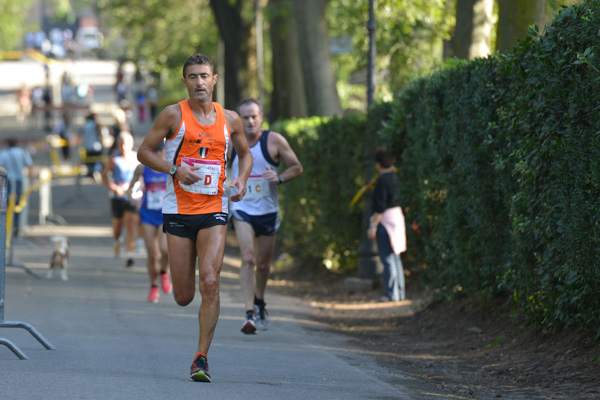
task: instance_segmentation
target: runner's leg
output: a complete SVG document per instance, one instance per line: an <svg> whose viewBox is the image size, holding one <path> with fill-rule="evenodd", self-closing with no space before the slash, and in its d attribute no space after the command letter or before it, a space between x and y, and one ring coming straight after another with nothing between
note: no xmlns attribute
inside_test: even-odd
<svg viewBox="0 0 600 400"><path fill-rule="evenodd" d="M199 288L202 298L200 309L198 314L199 326L199 331L198 352L207 353L211 344L220 311L220 305L219 282L225 247L227 227L226 225L219 225L209 228L200 230L197 237L196 244L196 248L198 256L199 270Z"/></svg>
<svg viewBox="0 0 600 400"><path fill-rule="evenodd" d="M131 253L135 248L136 241L137 237L137 231L139 223L139 215L136 211L131 211L125 210L123 217L123 222L125 226L126 232L126 241L125 239L126 246L126 250Z"/></svg>
<svg viewBox="0 0 600 400"><path fill-rule="evenodd" d="M178 305L185 306L192 302L194 298L196 288L195 277L196 255L195 241L191 239L174 235L167 233L167 239L171 273L171 277L173 285L174 298Z"/></svg>
<svg viewBox="0 0 600 400"><path fill-rule="evenodd" d="M121 235L123 224L123 219L114 217L112 219L114 241L118 242Z"/></svg>
<svg viewBox="0 0 600 400"><path fill-rule="evenodd" d="M257 266L255 274L255 296L259 299L264 300L265 292L270 272L271 261L276 241L276 235L271 236L259 236L257 243L256 264ZM254 304L254 299L252 299L252 304Z"/></svg>
<svg viewBox="0 0 600 400"><path fill-rule="evenodd" d="M249 223L234 219L233 218L234 228L241 254L242 262L240 273L240 281L243 299L245 306L245 311L252 310L254 309L254 293L255 289L254 272L255 268L254 251L254 231L252 227Z"/></svg>
<svg viewBox="0 0 600 400"><path fill-rule="evenodd" d="M162 224L157 229L156 233L158 236L158 242L161 262L160 263L161 267L159 271L164 272L168 271L169 263L168 251L166 235L163 231Z"/></svg>
<svg viewBox="0 0 600 400"><path fill-rule="evenodd" d="M147 253L147 268L151 286L158 286L158 278L159 268L158 263L159 253L157 233L157 227L153 225L142 223L142 230L146 247Z"/></svg>

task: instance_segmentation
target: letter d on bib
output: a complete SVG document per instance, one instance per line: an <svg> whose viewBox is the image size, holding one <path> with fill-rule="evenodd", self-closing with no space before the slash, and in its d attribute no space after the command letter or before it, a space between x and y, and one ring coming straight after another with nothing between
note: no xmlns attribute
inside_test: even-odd
<svg viewBox="0 0 600 400"><path fill-rule="evenodd" d="M211 175L205 175L204 185L208 186L211 185L212 181L212 179Z"/></svg>

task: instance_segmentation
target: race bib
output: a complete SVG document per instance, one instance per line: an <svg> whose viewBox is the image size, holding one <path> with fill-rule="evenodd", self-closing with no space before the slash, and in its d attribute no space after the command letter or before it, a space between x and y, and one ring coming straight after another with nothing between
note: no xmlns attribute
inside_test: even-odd
<svg viewBox="0 0 600 400"><path fill-rule="evenodd" d="M259 175L254 176L250 176L246 183L246 193L243 200L256 200L270 195L271 186L268 180L264 179Z"/></svg>
<svg viewBox="0 0 600 400"><path fill-rule="evenodd" d="M166 193L166 188L159 186L154 186L147 189L146 195L146 207L151 210L157 210L162 209L163 199Z"/></svg>
<svg viewBox="0 0 600 400"><path fill-rule="evenodd" d="M221 162L219 161L194 159L187 157L182 157L182 166L197 167L200 167L193 172L200 176L200 180L190 185L179 183L180 187L187 192L209 195L214 195L218 194L218 185L221 172Z"/></svg>

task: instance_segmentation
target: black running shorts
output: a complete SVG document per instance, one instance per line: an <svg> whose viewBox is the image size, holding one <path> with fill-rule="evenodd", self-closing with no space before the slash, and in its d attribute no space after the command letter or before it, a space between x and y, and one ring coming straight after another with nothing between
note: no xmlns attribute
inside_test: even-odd
<svg viewBox="0 0 600 400"><path fill-rule="evenodd" d="M227 224L228 217L227 213L218 212L216 213L194 215L170 214L163 214L163 231L170 234L191 239L195 241L198 233L202 229L206 229L214 226Z"/></svg>

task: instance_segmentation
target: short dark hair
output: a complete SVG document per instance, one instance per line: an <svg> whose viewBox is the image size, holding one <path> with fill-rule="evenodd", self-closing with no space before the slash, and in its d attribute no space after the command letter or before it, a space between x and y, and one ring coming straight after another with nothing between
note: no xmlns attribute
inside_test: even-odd
<svg viewBox="0 0 600 400"><path fill-rule="evenodd" d="M18 142L16 138L14 137L12 137L7 139L7 143L8 147L16 147Z"/></svg>
<svg viewBox="0 0 600 400"><path fill-rule="evenodd" d="M254 98L246 98L242 100L238 103L237 110L238 114L242 106L248 105L250 104L254 104L258 106L261 113L263 113L263 108L262 103L258 100Z"/></svg>
<svg viewBox="0 0 600 400"><path fill-rule="evenodd" d="M184 64L183 69L183 77L185 78L186 69L188 66L195 65L208 65L213 73L214 75L214 67L213 63L209 57L203 54L198 53L188 57L188 58Z"/></svg>
<svg viewBox="0 0 600 400"><path fill-rule="evenodd" d="M375 159L376 163L380 164L383 168L388 168L392 166L394 162L394 158L392 154L389 152L385 146L380 146L375 149Z"/></svg>

